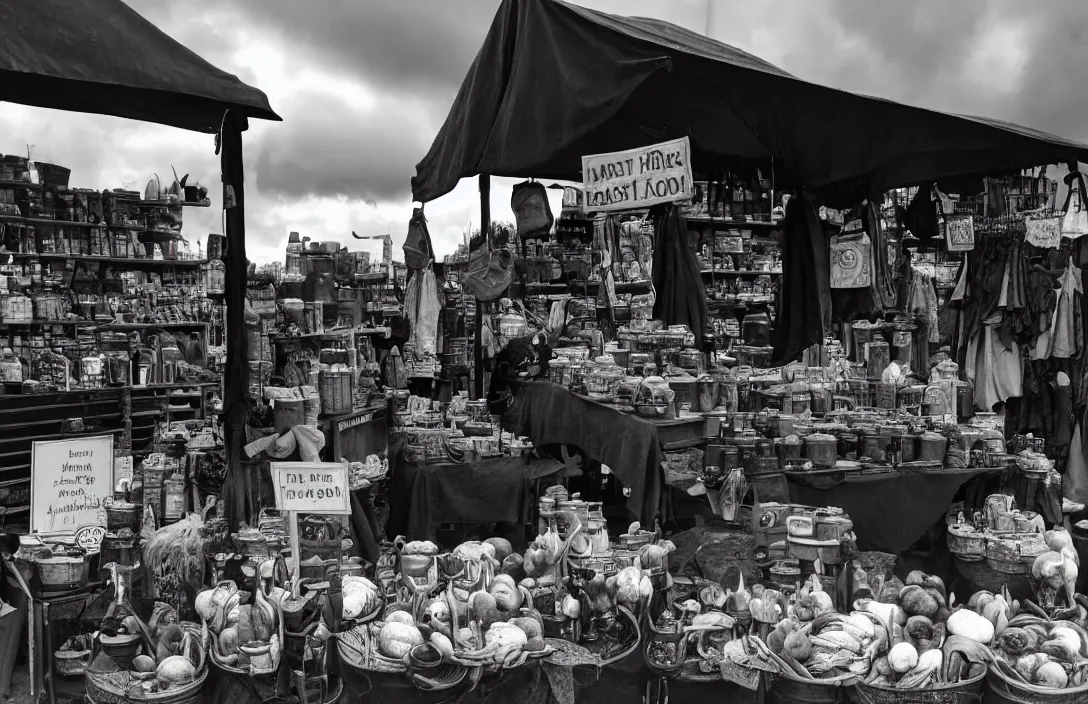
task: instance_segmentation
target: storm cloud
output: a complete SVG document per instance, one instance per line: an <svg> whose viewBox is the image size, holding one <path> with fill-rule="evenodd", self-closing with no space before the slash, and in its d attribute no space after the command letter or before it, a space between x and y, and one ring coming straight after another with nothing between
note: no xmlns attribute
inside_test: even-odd
<svg viewBox="0 0 1088 704"><path fill-rule="evenodd" d="M349 239L349 230L402 237L411 211L409 184L416 163L424 156L490 26L499 0L196 0L185 3L133 0L129 4L164 31L214 64L265 91L284 123L253 123L245 137L248 251L256 258L280 257L288 230L298 230L316 239ZM1088 142L1085 96L1080 87L1088 75L1088 1L1053 0L1036 8L1006 0L964 2L873 0L711 0L711 36L768 60L801 79L941 110L989 115ZM117 119L74 115L0 104L0 151L23 154L31 143L35 157L71 167L73 184L92 187L141 186L152 173L168 176L171 164L208 185L215 207L187 214L186 230L194 240L220 228L218 166L210 137ZM584 0L582 4L608 12L657 17L702 33L707 29L707 0ZM468 182L426 209L439 252L451 251L478 208L474 185ZM496 218L508 220L509 182L496 179L492 200Z"/></svg>

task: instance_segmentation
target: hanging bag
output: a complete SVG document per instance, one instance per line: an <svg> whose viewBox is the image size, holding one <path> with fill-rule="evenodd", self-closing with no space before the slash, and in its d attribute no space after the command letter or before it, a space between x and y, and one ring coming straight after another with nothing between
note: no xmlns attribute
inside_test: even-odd
<svg viewBox="0 0 1088 704"><path fill-rule="evenodd" d="M1064 213L1061 228L1061 234L1072 239L1076 239L1088 233L1088 196L1083 175L1076 171L1075 186L1071 182L1063 209Z"/></svg>
<svg viewBox="0 0 1088 704"><path fill-rule="evenodd" d="M969 214L957 214L948 212L951 208L952 201L938 190L937 195L937 205L941 222L941 231L946 243L946 251L951 252L965 252L972 251L975 245L974 226L974 216ZM946 201L950 207L946 208Z"/></svg>
<svg viewBox="0 0 1088 704"><path fill-rule="evenodd" d="M422 208L416 208L410 221L408 232L403 248L406 266L411 269L421 270L430 265L433 260L433 249L425 217Z"/></svg>
<svg viewBox="0 0 1088 704"><path fill-rule="evenodd" d="M830 241L830 288L868 288L872 281L872 247L870 238L863 228L862 220L852 220L845 225L841 233L832 237Z"/></svg>
<svg viewBox="0 0 1088 704"><path fill-rule="evenodd" d="M524 182L514 186L511 199L511 208L515 215L517 226L517 232L522 241L539 236L546 236L550 231L554 221L547 195L547 190L542 184L535 182Z"/></svg>
<svg viewBox="0 0 1088 704"><path fill-rule="evenodd" d="M1039 248L1056 248L1060 246L1062 234L1062 224L1063 217L1059 215L1048 215L1027 213L1024 218L1026 231L1025 238L1028 243Z"/></svg>

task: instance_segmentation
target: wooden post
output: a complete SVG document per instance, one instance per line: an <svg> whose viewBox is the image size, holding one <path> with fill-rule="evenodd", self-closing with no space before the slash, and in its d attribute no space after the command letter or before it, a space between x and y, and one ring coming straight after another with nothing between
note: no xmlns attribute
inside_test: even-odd
<svg viewBox="0 0 1088 704"><path fill-rule="evenodd" d="M298 526L298 514L294 511L288 511L287 516L289 531L289 537L291 554L294 558L294 568L290 576L291 586L291 595L296 598L299 597L299 584L301 573L301 561Z"/></svg>
<svg viewBox="0 0 1088 704"><path fill-rule="evenodd" d="M476 321L474 339L474 398L479 399L484 398L485 394L484 383L484 356L482 346L482 333L484 313L484 307L480 300L475 300ZM480 174L479 179L481 222L481 232L484 236L479 246L490 248L491 242L490 183L490 177L486 174Z"/></svg>

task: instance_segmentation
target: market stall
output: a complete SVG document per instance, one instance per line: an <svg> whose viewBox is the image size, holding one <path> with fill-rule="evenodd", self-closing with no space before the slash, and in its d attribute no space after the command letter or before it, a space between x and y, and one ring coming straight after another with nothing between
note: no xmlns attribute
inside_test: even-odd
<svg viewBox="0 0 1088 704"><path fill-rule="evenodd" d="M226 281L244 285L245 257L240 138L249 118L277 119L263 94L212 66L169 38L121 2L110 0L87 0L76 3L45 2L2 9L4 42L1 70L5 81L2 100L40 107L113 115L216 134L221 136L225 186L234 196L228 199ZM103 211L87 211L82 195L67 190L67 170L53 165L29 165L36 178L13 157L5 162L5 244L19 268L42 260L46 272L62 271L66 262L80 262L72 271L77 285L81 277L95 278L107 268L140 272L149 276L174 273L195 278L202 274L196 264L160 254L158 262L139 261L131 246L121 250L123 237L98 238L99 231L132 232L154 229L144 215L178 209L187 198L180 188L171 194L117 194L127 202L111 211L128 213L125 219L103 220ZM137 391L115 374L138 369L121 363L101 390L87 377L79 377L70 389L63 372L42 376L46 368L30 368L22 379L33 383L17 397L5 387L5 458L4 493L14 511L12 523L22 531L35 528L32 511L18 508L34 502L21 485L44 478L32 469L31 441L96 440L112 430L127 441L134 433L148 441L153 431L146 421L168 406L178 410L183 404L168 396L185 395L184 409L194 409L189 397L208 402L200 386L209 380L185 377L163 385L148 377ZM65 593L49 592L37 578L15 581L30 611L31 690L40 691L44 668L51 689L66 664L41 648L43 621L48 645L50 628L78 613L91 591L87 583L100 584L97 568L85 562L71 579L53 572L48 576L77 588ZM21 321L6 305L3 317L4 336L15 335L32 346L44 320L58 339L74 339L76 328L109 328L95 321L94 304L70 317L45 313L50 310L44 297L28 322ZM167 328L182 321L145 317L137 321L117 317L115 329L141 332ZM226 342L228 368L240 358L242 339ZM225 399L237 417L239 388L228 380ZM103 486L113 488L113 457L108 458ZM42 278L36 269L26 272L43 295ZM241 296L227 296L229 311L239 310ZM188 326L197 332L204 326L193 320ZM57 558L83 563L88 557ZM92 50L105 44L113 48L107 52ZM143 250L144 241L127 243ZM17 240L28 244L26 248L12 246ZM193 188L193 204L201 199ZM104 521L96 525L100 539ZM43 191L57 200L42 199Z"/></svg>

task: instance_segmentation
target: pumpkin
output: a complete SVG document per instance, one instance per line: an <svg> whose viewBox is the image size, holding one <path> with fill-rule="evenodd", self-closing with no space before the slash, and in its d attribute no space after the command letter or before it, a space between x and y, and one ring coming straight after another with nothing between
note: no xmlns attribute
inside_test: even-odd
<svg viewBox="0 0 1088 704"><path fill-rule="evenodd" d="M1064 669L1059 663L1051 661L1040 665L1034 674L1036 682L1042 687L1058 689L1065 688L1068 683L1068 676Z"/></svg>
<svg viewBox="0 0 1088 704"><path fill-rule="evenodd" d="M140 655L132 660L132 666L134 671L148 673L156 670L156 664L153 658L146 655Z"/></svg>
<svg viewBox="0 0 1088 704"><path fill-rule="evenodd" d="M196 673L195 668L188 658L176 655L165 658L156 669L156 677L160 682L168 685L189 683L195 679Z"/></svg>
<svg viewBox="0 0 1088 704"><path fill-rule="evenodd" d="M489 592L478 591L469 596L469 602L483 628L489 628L492 623L506 620L509 616L503 614L498 608L497 601Z"/></svg>
<svg viewBox="0 0 1088 704"><path fill-rule="evenodd" d="M522 593L517 587L512 577L505 574L500 574L495 577L490 588L490 594L494 599L497 607L500 611L511 612L515 611L521 606L522 600Z"/></svg>
<svg viewBox="0 0 1088 704"><path fill-rule="evenodd" d="M414 626L416 625L415 619L406 611L398 609L390 612L385 616L384 623L401 623L405 625Z"/></svg>
<svg viewBox="0 0 1088 704"><path fill-rule="evenodd" d="M520 648L526 645L528 638L524 631L508 623L499 622L491 625L488 629L484 637L485 645L496 645L502 648Z"/></svg>
<svg viewBox="0 0 1088 704"><path fill-rule="evenodd" d="M424 643L423 638L419 630L414 626L396 622L388 622L382 626L379 636L379 648L381 653L388 657L401 660L415 647Z"/></svg>
<svg viewBox="0 0 1088 704"><path fill-rule="evenodd" d="M494 558L501 563L509 556L514 553L511 543L506 539L498 537L492 537L484 541L484 543L492 546L494 551Z"/></svg>
<svg viewBox="0 0 1088 704"><path fill-rule="evenodd" d="M540 624L536 619L529 617L520 617L511 620L510 624L516 626L526 633L527 637L530 639L543 637L543 630Z"/></svg>

